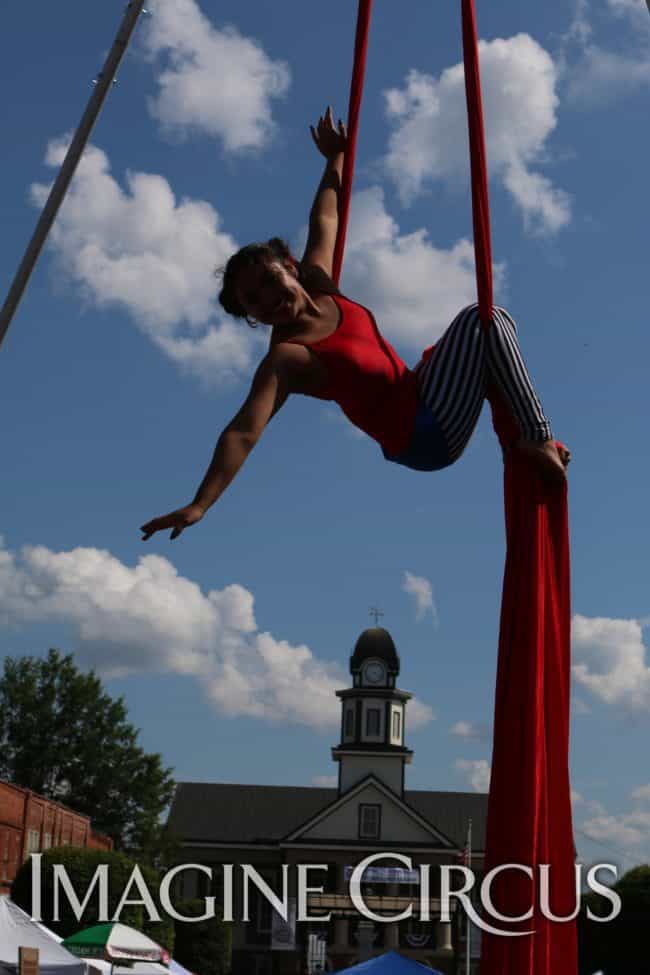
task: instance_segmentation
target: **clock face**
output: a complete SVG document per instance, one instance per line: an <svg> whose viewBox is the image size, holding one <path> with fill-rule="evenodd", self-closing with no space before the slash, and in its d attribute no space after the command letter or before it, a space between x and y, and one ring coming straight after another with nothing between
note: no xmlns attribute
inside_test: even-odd
<svg viewBox="0 0 650 975"><path fill-rule="evenodd" d="M364 673L367 682L371 684L377 684L383 682L385 675L385 671L383 665L378 662L372 662L366 665Z"/></svg>

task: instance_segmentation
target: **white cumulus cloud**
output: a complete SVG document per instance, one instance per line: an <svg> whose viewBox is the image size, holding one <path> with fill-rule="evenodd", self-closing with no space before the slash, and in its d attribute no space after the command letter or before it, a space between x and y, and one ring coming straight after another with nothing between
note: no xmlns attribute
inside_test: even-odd
<svg viewBox="0 0 650 975"><path fill-rule="evenodd" d="M353 195L345 263L342 276L342 291L372 310L382 331L390 341L400 342L419 351L438 340L462 307L476 300L475 264L473 246L469 240L461 239L449 250L437 248L431 241L427 230L423 228L404 235L394 218L387 212L383 190L378 186L372 186ZM495 289L503 289L505 282L505 266L498 263L495 267Z"/></svg>
<svg viewBox="0 0 650 975"><path fill-rule="evenodd" d="M276 129L272 116L273 100L286 96L290 85L290 70L285 62L272 60L256 40L243 36L234 26L214 27L194 0L164 0L156 3L143 31L144 48L156 64L157 96L149 101L150 112L165 130L185 136L192 132L201 132L220 139L226 151L259 150L268 144Z"/></svg>
<svg viewBox="0 0 650 975"><path fill-rule="evenodd" d="M623 871L633 865L650 862L650 811L634 808L632 810L616 815L608 813L604 810L579 823L579 833L599 844L610 853L608 859L618 855L619 866Z"/></svg>
<svg viewBox="0 0 650 975"><path fill-rule="evenodd" d="M183 368L208 382L217 383L249 373L255 354L262 350L262 336L224 314L217 302L219 283L213 274L239 246L233 237L223 229L218 212L206 201L176 198L168 181L159 174L128 172L123 186L113 174L107 154L91 144L86 151L52 232L51 245L59 268L88 305L123 310L162 352ZM435 247L424 228L404 235L386 209L382 189L375 186L354 195L343 285L344 291L371 308L387 338L419 351L438 340L461 308L476 298L473 247L467 239L459 240L449 251ZM66 150L66 138L50 142L45 162L52 167L60 165ZM50 187L39 183L31 187L32 202L42 207ZM496 289L504 286L504 265L495 265Z"/></svg>
<svg viewBox="0 0 650 975"><path fill-rule="evenodd" d="M437 609L434 601L432 585L430 581L424 577L417 576L405 570L402 586L402 590L414 598L416 613L416 620L421 621L430 613L434 623L438 623L438 618Z"/></svg>
<svg viewBox="0 0 650 975"><path fill-rule="evenodd" d="M480 742L487 742L491 741L492 735L492 729L489 723L460 720L451 727L450 732L452 736L461 738L465 740L472 740Z"/></svg>
<svg viewBox="0 0 650 975"><path fill-rule="evenodd" d="M569 100L576 104L599 107L650 83L650 31L648 27L648 8L644 0L607 0L607 9L618 21L626 21L631 29L623 45L614 46L607 36L605 47L599 42L592 18L590 4L585 0L577 0L573 21L562 39L558 63L564 89Z"/></svg>
<svg viewBox="0 0 650 975"><path fill-rule="evenodd" d="M247 327L221 316L217 304L218 283L213 272L238 248L234 239L221 228L219 215L207 201L176 198L167 180L156 174L129 171L123 188L112 174L108 157L100 148L88 146L51 234L51 244L61 269L87 302L100 306L124 309L156 345L182 367L195 372L207 380L222 380L249 370L254 339ZM45 160L49 167L59 167L67 147L67 138L50 142ZM32 202L42 207L50 188L36 183L31 188Z"/></svg>
<svg viewBox="0 0 650 975"><path fill-rule="evenodd" d="M577 614L572 620L573 670L574 679L603 702L634 712L650 710L650 670L640 622L633 619L590 618Z"/></svg>
<svg viewBox="0 0 650 975"><path fill-rule="evenodd" d="M489 762L483 759L479 760L472 760L460 759L455 762L455 769L462 774L466 781L471 787L473 791L481 793L487 793L490 787L491 767Z"/></svg>
<svg viewBox="0 0 650 975"><path fill-rule="evenodd" d="M580 58L575 61L567 71L567 93L571 100L580 104L601 105L637 88L650 85L650 57L642 54L628 55L612 50L605 49L594 43L590 43L585 46Z"/></svg>
<svg viewBox="0 0 650 975"><path fill-rule="evenodd" d="M593 857L602 862L603 850L607 855L607 860L619 867L619 876L627 869L642 862L650 862L650 811L647 806L650 795L650 786L645 785L633 790L630 795L632 802L630 807L617 813L610 812L600 801L589 798L576 791L571 791L575 829L579 848L583 847L585 839L593 841L596 845Z"/></svg>
<svg viewBox="0 0 650 975"><path fill-rule="evenodd" d="M537 169L547 159L547 142L557 125L558 94L556 65L548 52L528 34L520 34L511 38L480 42L480 50L488 161L491 177L500 180L515 200L523 215L526 227L532 232L555 233L571 221L570 198ZM388 90L385 94L387 116L393 127L385 163L404 203L408 204L435 179L457 184L459 178L467 179L469 165L463 64L447 68L438 78L414 70L410 71L402 88Z"/></svg>
<svg viewBox="0 0 650 975"><path fill-rule="evenodd" d="M144 673L172 673L193 676L221 714L303 725L318 729L334 729L340 722L340 704L334 692L348 683L344 668L335 663L320 660L307 645L294 645L258 628L254 613L254 596L238 583L205 593L194 581L180 575L169 560L159 555L146 555L133 567L127 566L109 552L89 547L55 552L43 546L26 546L17 553L0 547L0 623L8 627L51 622L66 625L72 634L78 659L108 677ZM409 703L408 724L416 727L432 719L431 708L416 700Z"/></svg>

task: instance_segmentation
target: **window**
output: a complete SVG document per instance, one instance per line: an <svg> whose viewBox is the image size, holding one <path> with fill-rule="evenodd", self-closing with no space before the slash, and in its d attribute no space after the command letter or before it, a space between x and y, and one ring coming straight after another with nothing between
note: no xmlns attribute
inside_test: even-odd
<svg viewBox="0 0 650 975"><path fill-rule="evenodd" d="M377 708L369 708L366 712L366 736L380 736L380 729L381 711Z"/></svg>
<svg viewBox="0 0 650 975"><path fill-rule="evenodd" d="M380 829L381 807L379 804L359 804L359 838L364 839L380 839Z"/></svg>
<svg viewBox="0 0 650 975"><path fill-rule="evenodd" d="M401 712L395 709L392 713L392 738L398 741L397 742L401 741Z"/></svg>
<svg viewBox="0 0 650 975"><path fill-rule="evenodd" d="M348 707L345 714L345 723L344 734L346 738L354 738L354 707Z"/></svg>
<svg viewBox="0 0 650 975"><path fill-rule="evenodd" d="M40 830L28 830L26 853L28 857L31 853L38 853L40 849Z"/></svg>
<svg viewBox="0 0 650 975"><path fill-rule="evenodd" d="M44 833L43 838L43 850L51 849L52 845L52 838L51 833Z"/></svg>

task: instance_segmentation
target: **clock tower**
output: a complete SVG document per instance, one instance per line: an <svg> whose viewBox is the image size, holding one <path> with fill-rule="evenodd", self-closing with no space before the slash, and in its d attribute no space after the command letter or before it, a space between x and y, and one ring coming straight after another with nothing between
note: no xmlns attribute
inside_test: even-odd
<svg viewBox="0 0 650 975"><path fill-rule="evenodd" d="M395 687L400 668L400 661L392 638L385 628L377 626L366 630L359 637L350 660L350 670L353 681L352 687L336 692L342 705L341 742L332 749L332 756L339 766L339 795L343 794L371 773L401 797L404 790L404 766L411 762L413 753L404 744L406 704L412 695Z"/></svg>

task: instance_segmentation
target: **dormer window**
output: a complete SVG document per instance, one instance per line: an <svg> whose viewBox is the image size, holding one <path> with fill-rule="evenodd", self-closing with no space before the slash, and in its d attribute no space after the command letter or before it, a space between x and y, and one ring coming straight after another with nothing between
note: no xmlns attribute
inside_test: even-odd
<svg viewBox="0 0 650 975"><path fill-rule="evenodd" d="M379 804L365 804L363 803L359 805L359 838L376 840L380 839L381 807Z"/></svg>

